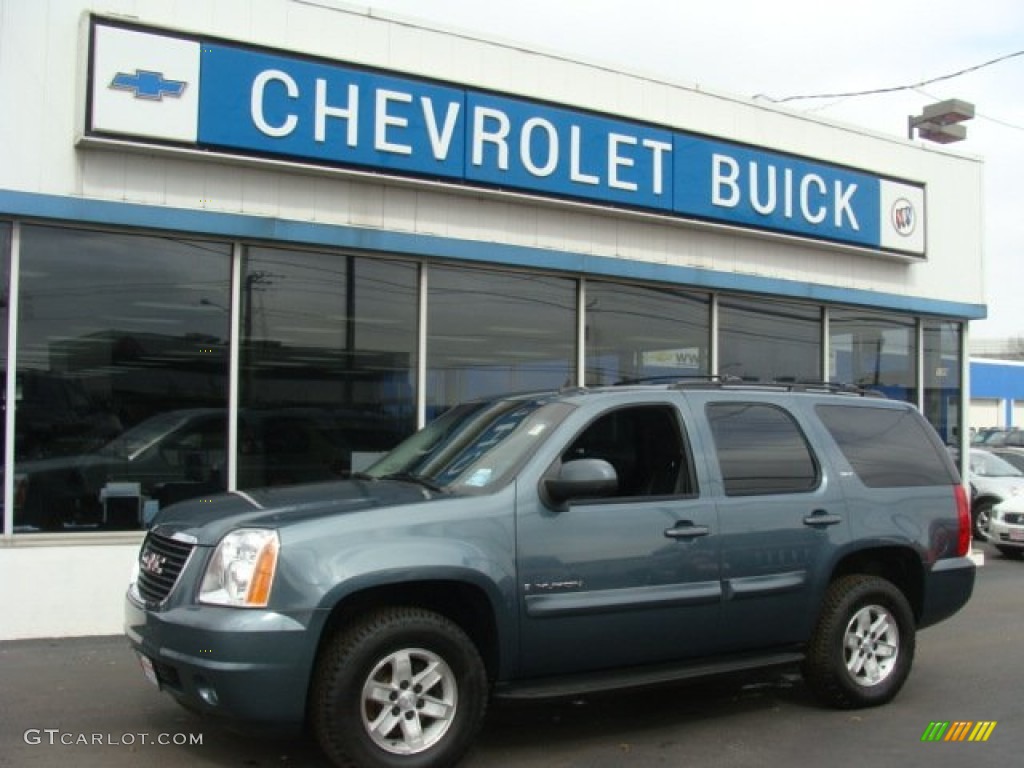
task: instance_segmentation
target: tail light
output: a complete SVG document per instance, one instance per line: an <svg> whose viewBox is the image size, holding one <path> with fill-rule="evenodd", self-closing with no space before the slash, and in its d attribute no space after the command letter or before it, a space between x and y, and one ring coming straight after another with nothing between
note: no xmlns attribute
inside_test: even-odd
<svg viewBox="0 0 1024 768"><path fill-rule="evenodd" d="M970 553L971 543L972 520L970 506L965 487L961 484L956 484L954 490L957 507L958 527L957 556L962 557L966 556Z"/></svg>

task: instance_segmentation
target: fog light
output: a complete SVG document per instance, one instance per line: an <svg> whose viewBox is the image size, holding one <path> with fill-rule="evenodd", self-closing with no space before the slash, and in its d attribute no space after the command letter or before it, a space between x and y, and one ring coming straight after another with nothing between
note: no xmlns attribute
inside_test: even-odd
<svg viewBox="0 0 1024 768"><path fill-rule="evenodd" d="M219 698L214 688L207 683L204 678L197 678L196 681L197 692L202 700L211 707L217 707L219 704Z"/></svg>

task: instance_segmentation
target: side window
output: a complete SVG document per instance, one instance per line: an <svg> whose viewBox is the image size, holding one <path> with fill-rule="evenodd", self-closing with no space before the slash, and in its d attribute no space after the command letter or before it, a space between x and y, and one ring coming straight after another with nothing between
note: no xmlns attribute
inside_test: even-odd
<svg viewBox="0 0 1024 768"><path fill-rule="evenodd" d="M819 480L818 465L802 432L790 413L769 403L709 403L707 413L713 435L718 462L721 470L726 495L732 496L807 492L817 487Z"/></svg>
<svg viewBox="0 0 1024 768"><path fill-rule="evenodd" d="M950 467L950 460L933 429L917 412L909 409L819 405L816 410L823 423L858 477L866 486L875 488L941 485L956 482Z"/></svg>
<svg viewBox="0 0 1024 768"><path fill-rule="evenodd" d="M602 416L592 423L578 436L561 456L563 462L583 458L598 458L606 460L615 468L618 479L617 498L691 494L695 492L691 463L674 409L669 406L637 406L613 411Z"/></svg>

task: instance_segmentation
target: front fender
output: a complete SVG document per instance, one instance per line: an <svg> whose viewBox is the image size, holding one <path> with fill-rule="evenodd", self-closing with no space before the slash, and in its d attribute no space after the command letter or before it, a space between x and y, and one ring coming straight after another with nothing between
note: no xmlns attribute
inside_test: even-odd
<svg viewBox="0 0 1024 768"><path fill-rule="evenodd" d="M282 527L281 554L270 607L291 612L311 612L317 616L319 635L339 606L357 604L367 607L366 596L374 590L387 590L389 602L399 599L442 602L441 584L462 585L484 596L495 629L499 667L503 668L516 656L517 618L513 501L498 498L506 494L436 501L400 510L375 510L362 515L345 516L329 522L322 520L310 532ZM425 591L415 592L416 585L432 585Z"/></svg>

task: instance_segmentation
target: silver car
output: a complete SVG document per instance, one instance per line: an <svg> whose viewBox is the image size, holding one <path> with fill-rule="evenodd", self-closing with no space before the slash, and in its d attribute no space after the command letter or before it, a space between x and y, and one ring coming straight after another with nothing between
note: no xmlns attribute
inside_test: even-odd
<svg viewBox="0 0 1024 768"><path fill-rule="evenodd" d="M1024 473L1002 458L989 451L973 448L970 452L969 476L972 492L971 505L975 539L986 540L989 535L989 525L993 507L997 504L1011 498L1024 497Z"/></svg>
<svg viewBox="0 0 1024 768"><path fill-rule="evenodd" d="M994 506L989 520L988 539L1004 556L1016 559L1024 558L1024 497L1014 497Z"/></svg>

